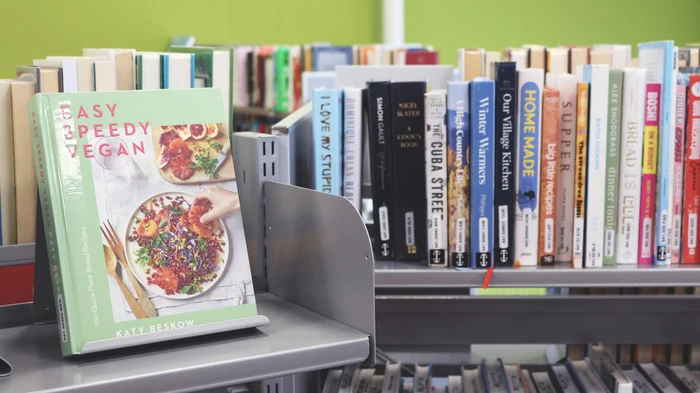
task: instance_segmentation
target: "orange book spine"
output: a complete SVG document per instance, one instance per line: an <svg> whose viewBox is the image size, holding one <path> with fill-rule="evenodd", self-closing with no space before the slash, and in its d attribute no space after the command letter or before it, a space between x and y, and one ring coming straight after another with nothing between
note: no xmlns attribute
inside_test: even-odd
<svg viewBox="0 0 700 393"><path fill-rule="evenodd" d="M540 193L540 211L539 254L538 259L540 265L553 265L556 248L556 206L558 167L560 93L558 89L550 88L545 88L543 96L543 113L541 150L542 154Z"/></svg>

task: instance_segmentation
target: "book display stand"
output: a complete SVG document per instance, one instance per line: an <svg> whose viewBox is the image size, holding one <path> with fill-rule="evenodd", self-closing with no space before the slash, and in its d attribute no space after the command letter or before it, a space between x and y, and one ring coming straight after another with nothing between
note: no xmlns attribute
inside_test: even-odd
<svg viewBox="0 0 700 393"><path fill-rule="evenodd" d="M244 225L248 244L260 242L267 251L263 261L263 275L257 278L256 299L260 315L269 316L269 324L258 328L232 331L252 326L230 326L219 333L66 358L60 354L58 330L54 324L31 325L31 304L21 306L24 318L5 319L7 311L0 312L0 326L19 325L0 329L0 354L16 371L0 380L0 391L30 391L75 392L99 390L104 392L191 391L233 385L361 362L374 366L374 307L374 275L372 251L365 226L352 205L343 198L270 181L252 183L246 175L260 170L233 151L237 174L246 179L239 183L242 211L254 211L253 201L261 201L265 219L251 225ZM33 245L3 247L0 266L32 262ZM336 217L343 225L327 225L328 216ZM354 244L353 252L347 252L347 244Z"/></svg>

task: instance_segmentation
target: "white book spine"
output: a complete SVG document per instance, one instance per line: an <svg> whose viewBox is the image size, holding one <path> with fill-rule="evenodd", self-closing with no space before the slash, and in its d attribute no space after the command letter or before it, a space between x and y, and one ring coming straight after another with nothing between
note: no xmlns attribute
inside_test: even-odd
<svg viewBox="0 0 700 393"><path fill-rule="evenodd" d="M515 266L537 266L539 229L539 207L540 173L539 169L542 114L542 97L544 81L544 69L527 69L518 72L518 126L516 180L516 190L517 196L515 216Z"/></svg>
<svg viewBox="0 0 700 393"><path fill-rule="evenodd" d="M457 76L457 81L464 81L465 68L464 61L464 54L465 50L463 49L458 49L457 51L458 63L458 68L457 72L458 78Z"/></svg>
<svg viewBox="0 0 700 393"><path fill-rule="evenodd" d="M560 143L559 172L557 198L557 237L558 243L556 249L555 262L572 263L572 253L574 218L574 194L575 162L576 134L577 88L577 80L575 76L568 74L558 74L556 78L556 87L560 92Z"/></svg>
<svg viewBox="0 0 700 393"><path fill-rule="evenodd" d="M401 363L388 363L386 366L383 384L382 393L397 393L400 391L401 383Z"/></svg>
<svg viewBox="0 0 700 393"><path fill-rule="evenodd" d="M446 392L449 393L463 393L462 386L462 380L461 376L448 376L448 384Z"/></svg>
<svg viewBox="0 0 700 393"><path fill-rule="evenodd" d="M429 266L447 266L447 242L448 238L447 231L447 160L446 153L447 141L446 136L447 132L445 123L447 107L445 90L438 90L425 95L425 155L427 203L427 226L428 262Z"/></svg>
<svg viewBox="0 0 700 393"><path fill-rule="evenodd" d="M343 159L344 163L343 170L343 194L355 207L359 211L361 211L361 191L362 181L361 177L362 147L362 89L358 88L346 88L344 96L344 134Z"/></svg>
<svg viewBox="0 0 700 393"><path fill-rule="evenodd" d="M413 386L412 393L432 393L432 384L431 380L432 366L421 366L416 363L415 370L413 381Z"/></svg>
<svg viewBox="0 0 700 393"><path fill-rule="evenodd" d="M603 262L605 199L606 192L605 186L606 166L607 133L608 111L609 79L609 65L589 65L584 72L584 79L590 78L591 85L588 142L588 150L587 154L588 160L586 176L587 188L586 186L587 198L585 220L586 224L585 237L585 246L584 267L603 267Z"/></svg>
<svg viewBox="0 0 700 393"><path fill-rule="evenodd" d="M621 138L620 166L617 237L616 242L617 264L638 264L638 253L640 202L640 192L642 169L644 119L645 108L646 70L639 68L626 68L623 75L623 86Z"/></svg>

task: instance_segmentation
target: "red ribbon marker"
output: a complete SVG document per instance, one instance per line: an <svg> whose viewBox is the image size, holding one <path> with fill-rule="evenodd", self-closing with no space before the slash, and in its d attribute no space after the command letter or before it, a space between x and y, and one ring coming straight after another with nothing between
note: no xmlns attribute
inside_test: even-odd
<svg viewBox="0 0 700 393"><path fill-rule="evenodd" d="M483 289L487 289L489 287L492 277L494 269L494 267L490 267L486 272L482 287Z"/></svg>

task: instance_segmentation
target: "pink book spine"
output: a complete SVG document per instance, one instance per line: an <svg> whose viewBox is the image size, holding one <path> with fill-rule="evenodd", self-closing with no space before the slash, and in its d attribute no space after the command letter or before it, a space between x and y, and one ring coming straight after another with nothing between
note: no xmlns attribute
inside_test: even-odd
<svg viewBox="0 0 700 393"><path fill-rule="evenodd" d="M676 107L674 167L673 188L674 195L673 206L671 248L671 263L676 264L680 263L681 257L682 230L683 184L684 156L685 136L686 93L687 89L685 85L677 85L676 98Z"/></svg>
<svg viewBox="0 0 700 393"><path fill-rule="evenodd" d="M657 83L647 83L643 149L640 219L639 246L639 264L653 264L654 236L654 225L656 202L656 188L657 166L659 122L660 98L661 84Z"/></svg>

